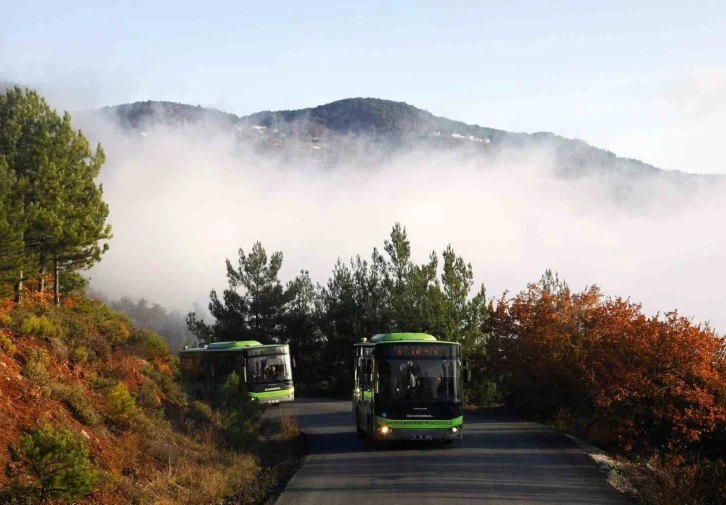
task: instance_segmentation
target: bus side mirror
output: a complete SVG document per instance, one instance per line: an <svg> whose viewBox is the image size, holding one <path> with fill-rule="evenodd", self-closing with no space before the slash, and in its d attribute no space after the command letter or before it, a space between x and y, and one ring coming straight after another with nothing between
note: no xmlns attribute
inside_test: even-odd
<svg viewBox="0 0 726 505"><path fill-rule="evenodd" d="M363 382L367 384L370 384L372 381L372 374L364 374L363 378Z"/></svg>
<svg viewBox="0 0 726 505"><path fill-rule="evenodd" d="M295 368L296 368L296 361L294 357L292 359L292 367Z"/></svg>

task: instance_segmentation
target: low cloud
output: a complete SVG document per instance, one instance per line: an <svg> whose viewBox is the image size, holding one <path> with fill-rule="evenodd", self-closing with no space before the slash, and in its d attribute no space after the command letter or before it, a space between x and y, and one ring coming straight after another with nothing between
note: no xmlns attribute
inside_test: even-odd
<svg viewBox="0 0 726 505"><path fill-rule="evenodd" d="M147 137L134 140L119 138L111 125L90 128L103 141L108 161L101 175L114 233L110 251L90 273L92 285L114 298L124 295L144 296L174 309L188 310L195 301L206 303L209 290L226 288L224 258L236 259L239 246L247 250L259 239L269 252L281 250L285 256L282 277L288 281L301 269L309 269L314 280L325 283L337 258L347 259L358 254L368 257L374 246L381 247L395 221L407 226L415 261L424 261L433 249L440 253L449 244L474 266L477 282L485 284L491 297L522 289L529 282L537 280L547 267L559 272L575 290L596 283L608 293L642 301L648 314L676 309L698 321L712 320L718 330L726 327L720 293L725 280L726 238L719 231L726 214L726 198L721 190L693 188L688 195L667 179L636 182L616 176L561 180L547 151L503 151L497 157L477 158L463 152L434 152L420 148L365 169L340 164L331 168L292 163L274 163L222 135L201 137L167 129L149 129ZM614 197L622 187L630 187L627 204Z"/></svg>

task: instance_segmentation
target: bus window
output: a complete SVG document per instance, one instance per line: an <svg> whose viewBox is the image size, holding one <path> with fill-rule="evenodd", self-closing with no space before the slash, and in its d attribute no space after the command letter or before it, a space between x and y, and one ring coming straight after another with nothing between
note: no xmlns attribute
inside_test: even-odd
<svg viewBox="0 0 726 505"><path fill-rule="evenodd" d="M372 360L369 358L364 358L364 367L363 372L362 383L367 386L371 386L372 374Z"/></svg>
<svg viewBox="0 0 726 505"><path fill-rule="evenodd" d="M289 355L281 355L255 356L247 359L247 379L249 383L256 383L292 380Z"/></svg>

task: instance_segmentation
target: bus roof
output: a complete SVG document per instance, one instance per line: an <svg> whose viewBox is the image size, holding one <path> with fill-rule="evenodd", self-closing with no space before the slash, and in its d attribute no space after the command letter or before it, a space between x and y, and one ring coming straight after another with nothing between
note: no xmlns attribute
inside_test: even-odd
<svg viewBox="0 0 726 505"><path fill-rule="evenodd" d="M396 341L437 341L436 337L425 333L405 333L393 333L379 334L375 335L369 339L369 343L391 342Z"/></svg>
<svg viewBox="0 0 726 505"><path fill-rule="evenodd" d="M242 351L249 348L261 349L286 346L289 344L261 344L260 342L251 340L247 341L237 341L217 342L211 343L204 347L183 349L180 353L191 353L215 351Z"/></svg>
<svg viewBox="0 0 726 505"><path fill-rule="evenodd" d="M250 341L236 341L216 342L208 344L207 349L224 349L241 347L258 346L263 345L257 341Z"/></svg>

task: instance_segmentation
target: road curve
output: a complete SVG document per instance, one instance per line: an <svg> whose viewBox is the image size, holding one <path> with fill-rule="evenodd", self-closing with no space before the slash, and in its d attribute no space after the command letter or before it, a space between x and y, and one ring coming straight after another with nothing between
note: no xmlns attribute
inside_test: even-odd
<svg viewBox="0 0 726 505"><path fill-rule="evenodd" d="M500 415L466 414L464 420L464 441L457 446L403 444L377 449L355 437L350 401L299 400L290 409L309 441L310 452L276 501L276 505L378 505L428 505L448 503L463 504L547 505L564 504L624 505L632 502L610 487L594 463L564 436L545 426Z"/></svg>

